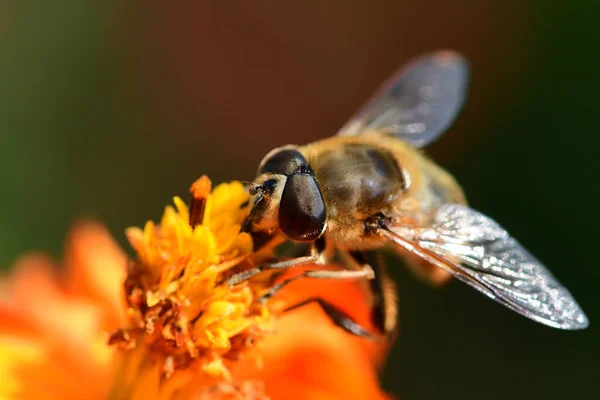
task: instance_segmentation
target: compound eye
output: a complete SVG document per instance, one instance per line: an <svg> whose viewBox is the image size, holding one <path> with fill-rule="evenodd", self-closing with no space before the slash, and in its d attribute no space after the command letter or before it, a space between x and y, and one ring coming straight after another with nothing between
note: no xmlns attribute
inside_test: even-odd
<svg viewBox="0 0 600 400"><path fill-rule="evenodd" d="M293 240L302 242L313 241L320 237L324 230L326 221L326 210L322 195L314 177L308 174L296 173L288 176L281 198L279 212L279 225L285 235Z"/></svg>
<svg viewBox="0 0 600 400"><path fill-rule="evenodd" d="M279 174L288 176L306 166L307 166L307 161L301 153L292 148L285 148L281 149L276 149L267 155L261 164L258 171L259 175L265 173Z"/></svg>

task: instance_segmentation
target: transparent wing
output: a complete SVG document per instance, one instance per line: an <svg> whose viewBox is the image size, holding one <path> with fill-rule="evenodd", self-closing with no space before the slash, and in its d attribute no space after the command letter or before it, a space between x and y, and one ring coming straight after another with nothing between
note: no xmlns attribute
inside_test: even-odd
<svg viewBox="0 0 600 400"><path fill-rule="evenodd" d="M450 126L458 115L465 100L468 83L468 67L466 61L458 54L448 51L439 51L414 60L399 70L375 92L373 96L353 118L339 131L337 135L357 135L368 129L374 129L390 133L418 147L424 146L441 136Z"/></svg>
<svg viewBox="0 0 600 400"><path fill-rule="evenodd" d="M583 329L588 326L588 319L571 294L548 270L501 227L491 219L465 206L452 204L442 206L438 211L431 227L417 229L387 224L381 232L397 244L430 262L446 270L462 281L477 289L484 294L517 312L536 321L556 328L572 330Z"/></svg>

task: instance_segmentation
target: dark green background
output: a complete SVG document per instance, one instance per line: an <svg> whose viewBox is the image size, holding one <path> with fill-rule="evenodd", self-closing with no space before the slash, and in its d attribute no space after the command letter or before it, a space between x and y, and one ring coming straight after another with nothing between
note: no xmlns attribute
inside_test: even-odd
<svg viewBox="0 0 600 400"><path fill-rule="evenodd" d="M57 0L43 5L14 0L0 6L0 117L1 181L0 264L7 267L20 253L37 248L59 257L67 228L78 215L93 215L103 220L124 246L123 228L157 218L174 194L186 195L189 183L205 172L216 182L228 179L251 179L260 157L275 145L313 140L333 133L379 81L406 59L435 48L455 48L472 60L472 95L463 115L449 134L430 147L430 153L460 180L473 206L497 219L548 266L576 296L592 321L585 332L564 332L537 325L497 305L457 282L436 291L413 279L406 271L392 266L401 290L401 335L386 370L385 387L405 399L551 399L600 397L599 335L600 303L597 297L600 274L596 261L598 245L598 152L600 121L600 54L598 50L600 3L591 1L509 1L490 3L471 1L385 1L280 3L272 1L220 3L203 1L183 7L150 2L102 2Z"/></svg>

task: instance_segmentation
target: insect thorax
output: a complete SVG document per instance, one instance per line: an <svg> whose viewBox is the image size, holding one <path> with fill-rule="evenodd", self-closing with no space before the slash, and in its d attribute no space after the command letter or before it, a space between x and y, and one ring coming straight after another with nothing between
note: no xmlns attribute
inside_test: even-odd
<svg viewBox="0 0 600 400"><path fill-rule="evenodd" d="M326 149L313 160L309 160L314 170L327 206L328 219L354 219L369 216L392 206L394 202L402 193L406 184L404 175L394 156L388 151L370 144L348 143L334 149Z"/></svg>

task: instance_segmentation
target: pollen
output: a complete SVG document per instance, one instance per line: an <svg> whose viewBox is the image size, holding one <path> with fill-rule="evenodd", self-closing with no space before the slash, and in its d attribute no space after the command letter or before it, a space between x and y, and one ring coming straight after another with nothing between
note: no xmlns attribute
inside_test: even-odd
<svg viewBox="0 0 600 400"><path fill-rule="evenodd" d="M242 356L257 353L253 350L263 337L273 331L274 313L269 304L263 304L257 300L265 289L264 282L252 280L230 287L226 283L227 275L254 266L252 238L246 233L240 233L240 228L248 213L247 204L249 195L241 183L236 182L221 184L211 191L211 181L203 176L191 186L192 199L188 207L180 197L174 197L174 206L167 206L159 223L147 222L143 228L127 228L126 235L137 256L129 263L125 289L128 323L121 329L111 334L110 343L121 348L125 359L124 363L145 365L146 374L158 371L160 381L171 382L183 381L192 369L196 380L203 376L221 383L214 388L249 388L248 384L235 382L231 375L231 365ZM140 380L139 372L135 377L124 373L121 379L127 381Z"/></svg>

